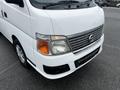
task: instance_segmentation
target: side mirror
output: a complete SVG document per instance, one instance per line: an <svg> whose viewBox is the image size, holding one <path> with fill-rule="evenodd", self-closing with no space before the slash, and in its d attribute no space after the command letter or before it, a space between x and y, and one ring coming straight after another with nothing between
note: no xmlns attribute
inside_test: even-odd
<svg viewBox="0 0 120 90"><path fill-rule="evenodd" d="M24 3L23 0L4 0L8 3L15 4L21 7L24 7Z"/></svg>

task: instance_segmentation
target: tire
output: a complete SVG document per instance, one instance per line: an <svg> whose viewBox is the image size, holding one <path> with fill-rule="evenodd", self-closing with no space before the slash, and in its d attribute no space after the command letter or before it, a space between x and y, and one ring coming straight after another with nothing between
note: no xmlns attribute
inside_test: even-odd
<svg viewBox="0 0 120 90"><path fill-rule="evenodd" d="M27 58L23 49L21 45L17 39L15 39L13 43L13 44L15 48L15 50L20 62L25 68L29 68L30 65L28 64L27 59Z"/></svg>

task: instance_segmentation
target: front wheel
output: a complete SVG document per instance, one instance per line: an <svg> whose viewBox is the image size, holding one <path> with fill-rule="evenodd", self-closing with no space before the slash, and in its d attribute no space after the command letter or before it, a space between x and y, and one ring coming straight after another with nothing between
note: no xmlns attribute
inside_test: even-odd
<svg viewBox="0 0 120 90"><path fill-rule="evenodd" d="M28 68L29 65L27 61L27 58L23 49L20 43L16 40L14 42L14 46L18 57L20 61L20 62L23 66Z"/></svg>

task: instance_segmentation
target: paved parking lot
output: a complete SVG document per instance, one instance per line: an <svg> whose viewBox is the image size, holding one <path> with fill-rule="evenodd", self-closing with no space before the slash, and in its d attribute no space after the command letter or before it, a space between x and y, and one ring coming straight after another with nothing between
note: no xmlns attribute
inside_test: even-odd
<svg viewBox="0 0 120 90"><path fill-rule="evenodd" d="M39 74L33 69L32 68L28 69L26 69L20 64L12 46L6 39L6 38L1 35L0 36L0 90L120 90L120 12L118 9L115 13L112 9L105 9L106 18L105 31L105 42L103 48L103 52L91 62L87 65L74 73L64 78L56 80L50 80L46 79Z"/></svg>

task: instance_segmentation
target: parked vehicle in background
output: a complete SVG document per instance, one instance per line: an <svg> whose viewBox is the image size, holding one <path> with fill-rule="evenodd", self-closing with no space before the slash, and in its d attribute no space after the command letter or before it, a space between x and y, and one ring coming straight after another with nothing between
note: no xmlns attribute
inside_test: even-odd
<svg viewBox="0 0 120 90"><path fill-rule="evenodd" d="M103 7L105 5L105 1L103 0L95 0L95 3L99 5L97 6Z"/></svg>
<svg viewBox="0 0 120 90"><path fill-rule="evenodd" d="M0 19L0 32L12 43L15 48L17 54L21 63L26 67L30 64L37 71L45 77L51 79L56 79L61 78L70 74L74 72L88 63L94 58L102 51L102 47L104 40L104 35L103 31L104 23L104 13L103 9L97 6L93 1L94 0L0 0L0 12L1 10Z"/></svg>
<svg viewBox="0 0 120 90"><path fill-rule="evenodd" d="M120 8L120 1L116 6L116 7Z"/></svg>
<svg viewBox="0 0 120 90"><path fill-rule="evenodd" d="M118 0L95 0L96 4L97 4L101 7L115 7L120 8L120 1Z"/></svg>
<svg viewBox="0 0 120 90"><path fill-rule="evenodd" d="M118 7L119 9L120 5L120 1L107 0L106 1L105 5L108 7Z"/></svg>

